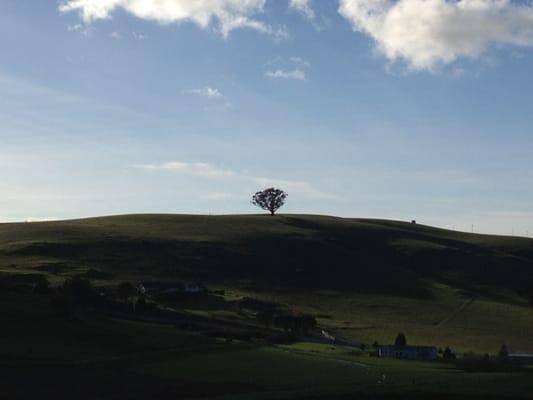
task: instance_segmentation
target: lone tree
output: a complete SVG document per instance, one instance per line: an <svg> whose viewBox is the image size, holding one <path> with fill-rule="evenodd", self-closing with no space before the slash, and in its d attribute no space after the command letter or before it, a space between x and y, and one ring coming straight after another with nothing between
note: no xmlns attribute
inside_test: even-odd
<svg viewBox="0 0 533 400"><path fill-rule="evenodd" d="M269 188L262 191L255 193L252 199L252 204L253 204L263 209L269 211L273 216L277 210L284 205L286 199L288 194L282 190L274 188Z"/></svg>
<svg viewBox="0 0 533 400"><path fill-rule="evenodd" d="M498 355L500 359L504 359L508 357L509 357L509 352L507 346L504 344L503 344L500 350Z"/></svg>
<svg viewBox="0 0 533 400"><path fill-rule="evenodd" d="M407 345L407 342L406 337L404 333L399 333L395 341L395 345L398 346L402 346L402 347Z"/></svg>

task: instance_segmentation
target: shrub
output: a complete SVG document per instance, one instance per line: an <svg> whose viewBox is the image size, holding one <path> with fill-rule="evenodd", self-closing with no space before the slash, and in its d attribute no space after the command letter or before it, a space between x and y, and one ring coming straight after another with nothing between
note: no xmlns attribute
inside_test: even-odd
<svg viewBox="0 0 533 400"><path fill-rule="evenodd" d="M443 353L443 359L456 359L456 355L454 354L450 348L451 347L446 347Z"/></svg>
<svg viewBox="0 0 533 400"><path fill-rule="evenodd" d="M406 337L404 333L399 333L396 338L395 343L396 346L406 346L407 344L407 342Z"/></svg>
<svg viewBox="0 0 533 400"><path fill-rule="evenodd" d="M117 287L117 297L122 300L126 300L133 296L137 295L138 291L135 287L134 285L129 282L121 282Z"/></svg>

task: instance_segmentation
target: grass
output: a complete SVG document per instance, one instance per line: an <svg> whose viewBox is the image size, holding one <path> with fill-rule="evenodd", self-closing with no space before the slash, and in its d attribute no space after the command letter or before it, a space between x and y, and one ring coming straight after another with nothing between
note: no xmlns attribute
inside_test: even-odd
<svg viewBox="0 0 533 400"><path fill-rule="evenodd" d="M224 289L225 296L198 301L168 303L174 307L208 319L254 324L253 315L235 309L234 304L245 296L278 304L290 310L312 313L318 317L319 326L342 338L370 344L392 342L398 332L404 332L411 344L449 346L457 352L496 353L504 342L512 350L533 351L533 313L522 293L526 283L533 275L533 241L527 239L468 234L393 221L348 219L320 216L203 216L137 215L42 223L0 224L0 278L32 280L38 274L57 286L70 276L83 275L90 270L96 285L113 285L122 280L140 281L158 279L200 280L213 289ZM1 340L0 345L0 398L29 398L38 393L43 398L153 398L173 396L177 398L330 398L355 395L386 398L447 395L531 398L533 391L528 372L499 374L468 374L442 363L421 363L371 358L352 348L312 344L270 345L261 342L231 343L162 325L113 319L88 311L72 322L57 318L45 295L0 291ZM22 377L31 378L31 386Z"/></svg>

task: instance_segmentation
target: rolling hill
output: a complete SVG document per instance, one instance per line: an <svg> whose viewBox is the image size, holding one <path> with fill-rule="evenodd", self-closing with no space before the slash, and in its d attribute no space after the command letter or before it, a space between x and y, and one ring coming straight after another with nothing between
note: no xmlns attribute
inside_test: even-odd
<svg viewBox="0 0 533 400"><path fill-rule="evenodd" d="M403 222L304 215L278 215L200 216L186 215L127 215L56 222L0 224L0 316L3 339L0 343L0 398L60 398L101 399L190 398L363 399L430 398L449 399L532 398L531 369L493 373L468 373L446 360L430 363L372 358L372 343L390 344L399 332L404 332L410 344L451 347L456 354L496 354L504 342L512 350L533 352L533 313L523 293L533 274L533 240L522 238L467 234ZM253 339L233 336L242 331L265 332L265 327L258 323L254 304L272 305L291 312L313 314L320 328L341 339L337 344ZM157 313L143 315L131 310L128 302L116 303L117 286L125 282L151 281L200 280L212 290L206 296L161 300L159 306L177 316L170 320L154 319ZM128 312L78 307L71 318L60 317L55 300L68 277L85 277L116 305L128 306ZM33 284L46 278L54 287L41 294Z"/></svg>
<svg viewBox="0 0 533 400"><path fill-rule="evenodd" d="M217 216L171 215L126 215L56 222L0 224L0 263L5 271L76 273L90 268L123 277L142 278L179 278L200 280L211 283L238 282L256 288L320 289L396 295L419 298L431 297L430 283L443 283L463 290L490 295L504 290L522 293L533 274L533 240L523 238L468 234L397 221L354 219L306 215L281 215L273 217L261 215Z"/></svg>

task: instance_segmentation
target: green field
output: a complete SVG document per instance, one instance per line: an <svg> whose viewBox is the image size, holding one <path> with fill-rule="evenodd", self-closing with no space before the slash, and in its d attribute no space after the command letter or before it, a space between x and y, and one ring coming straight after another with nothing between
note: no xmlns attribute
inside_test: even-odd
<svg viewBox="0 0 533 400"><path fill-rule="evenodd" d="M137 215L42 223L0 224L0 278L5 280L0 296L0 315L2 322L0 353L0 398L89 398L244 398L372 398L443 398L532 397L531 372L465 373L453 364L441 362L425 363L379 359L352 347L304 343L278 344L262 340L228 340L222 335L211 335L139 319L114 317L89 308L78 311L72 321L59 318L51 305L50 295L32 293L27 284L45 278L55 287L74 276L90 276L94 286L108 289L123 281L146 282L153 280L192 280L204 282L210 290L224 290L223 294L205 299L170 301L166 305L224 330L233 325L248 329L261 329L252 312L236 305L244 298L276 304L285 309L316 315L319 327L343 339L365 343L368 349L375 340L382 344L392 342L398 332L405 332L410 344L450 347L459 355L468 352L496 354L504 342L512 350L533 352L533 309L528 306L525 287L533 276L533 241L528 239L467 234L400 222L297 215L265 216L203 216Z"/></svg>

